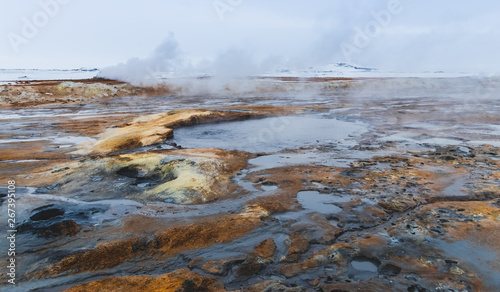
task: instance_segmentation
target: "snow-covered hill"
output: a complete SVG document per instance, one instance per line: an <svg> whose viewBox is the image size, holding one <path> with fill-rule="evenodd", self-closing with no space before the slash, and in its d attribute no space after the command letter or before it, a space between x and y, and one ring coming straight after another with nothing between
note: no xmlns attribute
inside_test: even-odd
<svg viewBox="0 0 500 292"><path fill-rule="evenodd" d="M458 77L472 75L465 73L449 73L441 71L431 72L404 72L384 71L374 68L358 66L345 63L334 63L330 64L299 69L289 69L285 68L279 69L265 73L263 76L270 77L355 77L353 78L360 77Z"/></svg>

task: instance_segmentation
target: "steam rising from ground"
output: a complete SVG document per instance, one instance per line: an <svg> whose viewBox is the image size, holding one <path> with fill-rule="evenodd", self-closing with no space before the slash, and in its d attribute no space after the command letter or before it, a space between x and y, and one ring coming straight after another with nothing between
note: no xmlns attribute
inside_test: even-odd
<svg viewBox="0 0 500 292"><path fill-rule="evenodd" d="M232 48L222 51L212 60L205 59L195 63L184 54L173 34L170 34L150 55L144 58L132 58L123 63L101 69L97 77L99 77L128 82L135 85L144 86L163 84L176 85L183 93L190 94L229 92L244 92L256 87L254 83L246 78L250 76L256 76L283 64L282 59L275 57L269 57L262 61L257 60L253 54L243 49Z"/></svg>
<svg viewBox="0 0 500 292"><path fill-rule="evenodd" d="M436 72L463 73L498 72L498 33L500 26L498 10L500 4L493 2L470 5L448 0L436 4L427 1L395 0L357 1L316 1L314 5L291 1L261 2L257 1L245 2L232 8L221 22L207 14L207 10L197 7L188 7L196 22L189 19L178 20L163 27L176 27L165 40L146 57L130 59L123 63L103 69L99 76L144 85L167 82L180 82L182 86L187 82L185 77L203 77L210 77L209 81L195 82L211 89L233 87L248 76L258 76L270 71L275 72L279 69L292 70L321 66L334 63L345 63L380 69L385 72ZM158 35L156 31L153 39L157 40ZM179 44L173 33L179 37Z"/></svg>
<svg viewBox="0 0 500 292"><path fill-rule="evenodd" d="M143 84L153 84L158 78L162 77L161 74L167 74L184 67L181 59L179 46L173 35L171 33L170 36L164 41L146 58L140 58L134 57L123 63L113 66L103 68L98 75L100 77L123 81L138 85Z"/></svg>
<svg viewBox="0 0 500 292"><path fill-rule="evenodd" d="M272 90L272 86L264 89L263 83L247 77L261 76L267 72L275 72L279 69L291 70L340 62L352 57L353 61L367 64L374 60L380 60L390 68L403 54L417 54L403 46L407 43L402 39L395 43L393 39L395 35L400 37L408 32L423 37L428 33L424 30L416 30L405 26L404 17L399 15L407 12L414 16L420 13L411 1L378 1L369 5L367 9L355 13L351 4L341 2L331 5L339 11L349 12L335 17L329 16L324 19L326 29L320 29L316 42L309 40L309 44L300 44L302 53L295 52L291 55L275 56L272 51L259 55L253 52L252 47L231 46L220 50L212 58L194 59L184 50L172 33L155 49L146 57L141 58L135 57L117 65L103 68L98 76L106 78L124 81L137 85L149 86L159 84L165 84L177 86L182 94L207 94L232 92L239 93ZM374 89L386 91L392 87L409 89L421 86L432 88L434 82L411 79L395 82L365 82L363 86L368 92ZM492 77L481 76L474 80L470 79L466 82L477 83L476 88L486 88L488 96L493 93L482 83L491 83ZM407 56L403 59L411 59L430 68L426 58L411 58ZM432 42L419 42L420 47L424 46L426 51L432 50ZM415 68L414 64L406 64L410 71ZM392 2L400 3L397 8L391 7ZM469 33L479 38L478 33ZM410 8L418 11L410 13ZM458 83L449 86L460 86ZM343 48L351 48L347 52ZM280 85L278 89L287 87Z"/></svg>
<svg viewBox="0 0 500 292"><path fill-rule="evenodd" d="M199 94L210 94L214 95L227 94L270 94L278 92L287 92L300 98L334 89L350 88L349 93L351 99L356 100L402 96L416 94L431 97L437 93L448 92L450 97L470 101L480 98L490 98L494 96L499 96L500 80L497 76L490 75L443 79L439 78L391 78L360 80L353 81L347 80L332 80L328 82L297 82L293 83L250 78L278 68L292 68L307 59L290 61L286 59L272 56L259 61L254 55L246 50L233 48L222 51L212 60L204 60L194 63L183 52L179 44L172 33L164 41L145 58L132 58L124 63L102 69L98 75L100 77L128 82L135 85L143 86L166 85L175 87L178 94L194 95ZM315 61L309 58L310 64L320 62L321 58Z"/></svg>

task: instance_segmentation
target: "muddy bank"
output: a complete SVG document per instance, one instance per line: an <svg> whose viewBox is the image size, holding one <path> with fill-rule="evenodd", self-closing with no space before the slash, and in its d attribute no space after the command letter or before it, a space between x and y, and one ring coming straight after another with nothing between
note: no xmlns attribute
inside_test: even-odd
<svg viewBox="0 0 500 292"><path fill-rule="evenodd" d="M105 105L111 100L123 97L140 97L145 102L151 98L171 95L181 97L198 96L202 95L223 97L244 95L267 95L271 94L301 91L320 91L336 89L348 88L357 81L351 78L292 78L288 77L272 78L247 78L221 81L210 78L160 79L152 83L137 85L119 81L99 78L76 80L53 80L4 82L0 87L0 108L11 108L34 107L56 105L83 105L91 103L100 103Z"/></svg>
<svg viewBox="0 0 500 292"><path fill-rule="evenodd" d="M123 82L98 78L81 80L27 81L22 81L12 82L4 85L0 85L0 107L4 107L8 108L15 107L29 107L54 104L83 104L95 102L102 102L109 99L126 96L132 96L141 95L152 96L170 94L176 91L172 88L164 85L144 87L133 86Z"/></svg>

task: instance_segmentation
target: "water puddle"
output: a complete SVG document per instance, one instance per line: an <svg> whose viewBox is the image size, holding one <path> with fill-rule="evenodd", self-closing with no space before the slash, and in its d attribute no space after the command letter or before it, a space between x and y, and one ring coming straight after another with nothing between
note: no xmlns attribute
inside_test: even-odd
<svg viewBox="0 0 500 292"><path fill-rule="evenodd" d="M315 151L310 152L300 153L285 153L266 155L249 160L249 163L253 166L251 170L256 171L264 169L268 169L293 165L309 165L313 164L318 165L326 165L340 167L348 167L350 163L354 162L356 159L346 159L345 157L337 159L333 153L322 153Z"/></svg>
<svg viewBox="0 0 500 292"><path fill-rule="evenodd" d="M500 147L500 139L498 140L477 140L471 141L466 144L468 144L472 146L481 146L486 144L487 145L491 145L495 147Z"/></svg>
<svg viewBox="0 0 500 292"><path fill-rule="evenodd" d="M375 264L368 260L353 260L351 263L352 267L356 270L361 271L376 273L378 269L378 268Z"/></svg>
<svg viewBox="0 0 500 292"><path fill-rule="evenodd" d="M361 198L354 195L350 195L334 193L327 194L316 191L301 191L297 193L297 201L302 206L302 210L296 211L292 211L274 215L275 218L281 221L289 221L289 220L302 222L309 221L309 215L312 213L319 213L325 215L329 223L333 226L343 228L338 225L342 225L339 218L334 215L339 214L345 211L341 206L346 203L348 203L355 199L361 199L361 204L367 204L371 205L375 203L369 198ZM355 212L357 207L351 207L350 210ZM336 190L340 192L340 189Z"/></svg>
<svg viewBox="0 0 500 292"><path fill-rule="evenodd" d="M24 160L8 160L0 161L0 163L19 163L36 162L41 161L43 160L33 159L26 159Z"/></svg>
<svg viewBox="0 0 500 292"><path fill-rule="evenodd" d="M453 145L457 146L465 143L461 138L457 137L457 138L453 137L447 138L437 137L433 137L426 135L420 135L414 136L416 135L411 133L405 132L401 132L391 135L378 139L379 141L386 142L391 141L404 142L412 144L429 144L443 146Z"/></svg>
<svg viewBox="0 0 500 292"><path fill-rule="evenodd" d="M270 192L278 189L279 188L275 185L263 184L261 186L262 190L264 190L266 192Z"/></svg>
<svg viewBox="0 0 500 292"><path fill-rule="evenodd" d="M25 142L48 141L54 144L60 145L61 148L68 147L78 144L93 141L95 141L95 139L89 137L77 136L66 136L62 137L49 136L45 137L35 137L31 138L25 137L16 137L13 139L6 139L0 140L0 144L5 144Z"/></svg>
<svg viewBox="0 0 500 292"><path fill-rule="evenodd" d="M25 193L21 191L18 195L18 199L23 208L19 208L20 217L28 217L28 214L32 208L43 206L49 204L54 204L59 207L70 210L76 214L79 209L86 210L96 208L103 210L91 218L93 222L101 222L107 220L120 218L126 214L135 212L144 205L132 200L122 199L108 200L85 201L69 198L68 196L41 194L36 193L36 188L19 188L23 190L26 189Z"/></svg>
<svg viewBox="0 0 500 292"><path fill-rule="evenodd" d="M56 137L52 139L51 140L53 144L60 144L60 148L70 147L77 144L84 143L92 141L95 141L95 139L88 137L68 136L64 136L66 137Z"/></svg>
<svg viewBox="0 0 500 292"><path fill-rule="evenodd" d="M332 204L338 202L338 199L334 196L330 194L322 194L317 191L302 191L297 193L297 201L301 204L303 208L307 210L325 214L338 213L343 210L339 207Z"/></svg>
<svg viewBox="0 0 500 292"><path fill-rule="evenodd" d="M456 180L449 186L444 189L443 192L444 195L450 197L462 196L465 195L463 191L465 184L467 180L467 177L463 177Z"/></svg>
<svg viewBox="0 0 500 292"><path fill-rule="evenodd" d="M360 281L364 281L377 276L378 272L378 268L381 262L376 259L370 259L363 257L354 257L350 264L349 271L349 278Z"/></svg>
<svg viewBox="0 0 500 292"><path fill-rule="evenodd" d="M427 241L429 242L429 246L443 250L448 256L460 259L460 262L474 268L481 276L481 280L486 286L493 287L500 287L500 273L498 270L498 257L496 252L483 246L479 246L475 243L467 240L462 240L449 243L445 241L430 237L426 237Z"/></svg>
<svg viewBox="0 0 500 292"><path fill-rule="evenodd" d="M275 117L242 121L200 125L176 129L174 138L167 141L176 143L185 148L218 148L230 150L239 150L251 152L275 152L286 149L296 149L303 146L316 145L340 142L345 145L349 139L367 132L367 125L360 122L347 122L319 115L306 115L308 116L280 117Z"/></svg>

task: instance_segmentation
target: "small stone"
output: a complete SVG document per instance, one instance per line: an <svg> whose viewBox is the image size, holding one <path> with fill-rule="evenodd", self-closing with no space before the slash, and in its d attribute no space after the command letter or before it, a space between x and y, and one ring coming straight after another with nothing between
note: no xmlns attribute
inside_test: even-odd
<svg viewBox="0 0 500 292"><path fill-rule="evenodd" d="M75 221L71 220L67 220L57 223L56 223L50 226L42 232L42 235L46 237L65 236L73 236L77 234L80 230L80 227Z"/></svg>
<svg viewBox="0 0 500 292"><path fill-rule="evenodd" d="M201 261L203 261L203 257L197 257L193 259L188 263L188 267L191 269L198 266Z"/></svg>
<svg viewBox="0 0 500 292"><path fill-rule="evenodd" d="M220 263L222 262L216 261L212 261L210 260L201 266L201 270L202 269L207 272L214 275L223 275L224 273L224 265Z"/></svg>
<svg viewBox="0 0 500 292"><path fill-rule="evenodd" d="M391 264L386 264L380 269L380 273L385 276L387 277L391 277L396 276L401 272L401 268L395 265Z"/></svg>
<svg viewBox="0 0 500 292"><path fill-rule="evenodd" d="M296 261L302 253L306 252L309 248L309 242L303 235L296 233L290 236L290 244L289 248L287 252L287 258L292 261Z"/></svg>
<svg viewBox="0 0 500 292"><path fill-rule="evenodd" d="M223 259L206 261L200 268L206 272L210 273L210 274L222 276L227 274L228 271L234 266L245 261L245 257L240 256L238 257L232 257Z"/></svg>
<svg viewBox="0 0 500 292"><path fill-rule="evenodd" d="M464 271L458 267L456 266L452 266L450 269L450 273L456 275L460 275L464 274Z"/></svg>
<svg viewBox="0 0 500 292"><path fill-rule="evenodd" d="M258 256L267 259L272 258L276 250L276 245L273 239L269 238L270 239L267 239L255 246L255 250Z"/></svg>
<svg viewBox="0 0 500 292"><path fill-rule="evenodd" d="M257 274L262 271L265 267L265 265L263 261L258 257L253 256L249 256L242 264L237 271L236 275L239 277L251 276Z"/></svg>

